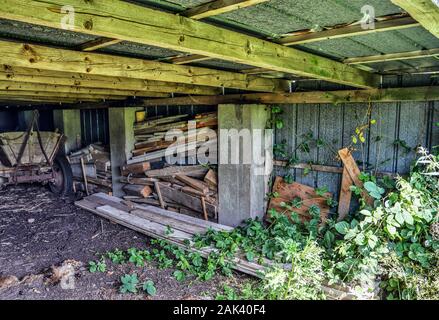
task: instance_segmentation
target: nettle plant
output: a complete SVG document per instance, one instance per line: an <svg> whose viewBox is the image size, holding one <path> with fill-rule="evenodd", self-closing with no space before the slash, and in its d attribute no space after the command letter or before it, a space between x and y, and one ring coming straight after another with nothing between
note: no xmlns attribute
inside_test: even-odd
<svg viewBox="0 0 439 320"><path fill-rule="evenodd" d="M419 296L419 292L409 280L414 275L419 275L437 264L437 251L439 247L438 239L433 237L431 231L432 225L437 224L439 203L439 185L436 173L438 161L436 157L424 154L407 179L399 177L396 180L396 189L384 196L385 189L377 185L375 178L365 182L365 187L371 197L376 199L375 208L364 207L350 222L343 221L334 225L335 230L344 237L336 242L329 258L329 270L334 280L358 284L358 289L369 291L375 290L377 280L382 279L381 287L385 289L387 298L413 299ZM390 272L395 265L395 260L399 264L401 272ZM390 263L388 257L394 255L394 261ZM428 157L428 164L424 162Z"/></svg>

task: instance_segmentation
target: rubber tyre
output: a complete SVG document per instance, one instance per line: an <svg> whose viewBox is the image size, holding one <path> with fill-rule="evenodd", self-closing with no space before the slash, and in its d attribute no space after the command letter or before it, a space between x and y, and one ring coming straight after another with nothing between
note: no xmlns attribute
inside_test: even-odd
<svg viewBox="0 0 439 320"><path fill-rule="evenodd" d="M68 161L65 156L57 156L55 160L53 165L53 169L55 173L55 181L50 183L49 186L52 192L60 196L66 196L73 193L72 185L73 187L73 177L72 170Z"/></svg>

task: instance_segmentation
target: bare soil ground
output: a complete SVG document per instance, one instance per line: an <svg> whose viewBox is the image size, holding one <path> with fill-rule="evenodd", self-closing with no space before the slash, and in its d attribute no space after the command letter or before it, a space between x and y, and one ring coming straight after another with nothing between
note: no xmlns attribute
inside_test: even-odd
<svg viewBox="0 0 439 320"><path fill-rule="evenodd" d="M237 275L233 278L215 277L211 281L203 282L191 278L182 283L174 279L172 269L160 270L152 262L142 269L131 264L117 265L107 262L107 271L103 273L89 273L87 266L89 261L98 259L101 254L118 248L123 250L133 247L147 249L151 247L148 237L126 228L109 222L74 206L72 198L58 198L43 186L33 185L29 186L12 186L0 191L0 300L9 299L126 299L213 299L226 283L235 284L245 280L245 276ZM136 273L141 281L148 279L154 280L157 290L157 296L151 297L141 294L119 294L120 277L127 273ZM65 260L73 260L82 265L77 267L73 289L63 289L61 285L50 281L52 274L51 266L60 266Z"/></svg>

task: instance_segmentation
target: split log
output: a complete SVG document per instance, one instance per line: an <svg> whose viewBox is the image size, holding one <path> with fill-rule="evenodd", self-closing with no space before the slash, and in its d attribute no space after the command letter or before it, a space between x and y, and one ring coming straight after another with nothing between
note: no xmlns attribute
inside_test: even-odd
<svg viewBox="0 0 439 320"><path fill-rule="evenodd" d="M150 186L138 185L125 185L123 188L123 189L128 195L139 196L145 198L152 194L152 190Z"/></svg>
<svg viewBox="0 0 439 320"><path fill-rule="evenodd" d="M127 176L130 174L144 174L145 171L150 170L151 167L149 162L142 162L140 163L139 163L128 165L121 167L121 172L122 176Z"/></svg>

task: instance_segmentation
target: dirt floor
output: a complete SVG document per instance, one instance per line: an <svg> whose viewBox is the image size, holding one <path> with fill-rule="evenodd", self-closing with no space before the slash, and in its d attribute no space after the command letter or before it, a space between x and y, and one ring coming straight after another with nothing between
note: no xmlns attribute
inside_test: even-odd
<svg viewBox="0 0 439 320"><path fill-rule="evenodd" d="M147 249L151 246L148 237L123 227L109 222L74 206L74 199L58 198L43 186L31 185L33 186L13 186L0 191L0 299L151 299L151 297L141 294L119 294L120 277L127 273L136 273L140 280L153 280L158 292L152 299L214 299L225 283L235 283L244 280L246 276L238 275L232 278L217 277L205 283L192 278L181 283L174 279L173 274L174 270L160 270L152 263L143 268L136 267L132 264L116 265L108 262L106 273L89 273L87 265L90 260L97 260L101 254L118 248L123 250L133 247ZM53 267L62 265L66 260L71 260L63 264L75 267L73 282L69 279L68 289L53 277Z"/></svg>

